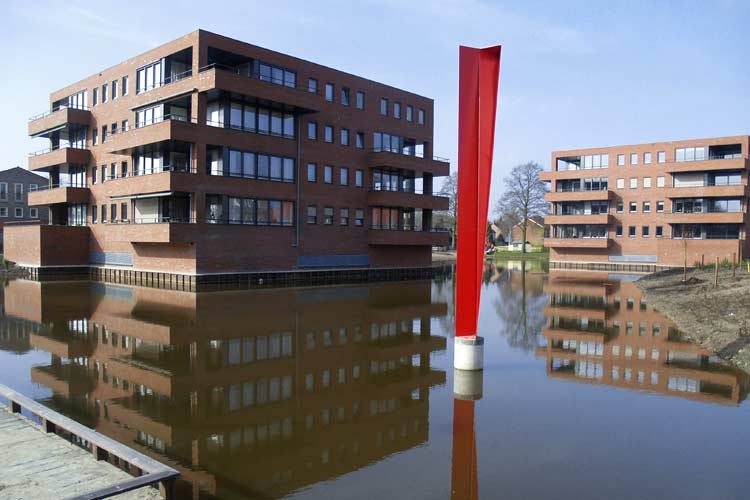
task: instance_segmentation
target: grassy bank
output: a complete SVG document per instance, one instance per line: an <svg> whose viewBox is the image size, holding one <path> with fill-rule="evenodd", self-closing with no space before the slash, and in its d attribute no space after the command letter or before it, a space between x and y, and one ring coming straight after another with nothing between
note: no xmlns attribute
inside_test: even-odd
<svg viewBox="0 0 750 500"><path fill-rule="evenodd" d="M540 251L523 253L519 251L498 251L489 256L487 256L495 260L549 260L549 252Z"/></svg>
<svg viewBox="0 0 750 500"><path fill-rule="evenodd" d="M648 303L674 321L679 329L688 339L698 343L741 369L750 372L750 274L747 270L747 266L737 268L735 278L731 266L720 266L718 276L718 286L714 287L715 269L711 268L689 270L687 282L683 282L683 271L678 269L657 273L641 278L637 283Z"/></svg>

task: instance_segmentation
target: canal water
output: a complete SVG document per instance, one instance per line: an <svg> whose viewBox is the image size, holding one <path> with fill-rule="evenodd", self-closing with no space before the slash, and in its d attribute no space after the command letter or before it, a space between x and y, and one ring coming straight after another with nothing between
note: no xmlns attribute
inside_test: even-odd
<svg viewBox="0 0 750 500"><path fill-rule="evenodd" d="M4 285L0 331L0 381L89 426L180 470L177 498L414 499L456 498L511 499L738 499L750 496L750 413L748 377L683 339L672 323L645 302L630 276L593 272L546 271L539 263L486 264L483 283L479 333L486 339L481 399L457 402L453 395L452 338L454 287L450 276L423 281L290 289L189 293L78 282L41 283L16 279ZM454 408L462 408L460 425L454 427Z"/></svg>

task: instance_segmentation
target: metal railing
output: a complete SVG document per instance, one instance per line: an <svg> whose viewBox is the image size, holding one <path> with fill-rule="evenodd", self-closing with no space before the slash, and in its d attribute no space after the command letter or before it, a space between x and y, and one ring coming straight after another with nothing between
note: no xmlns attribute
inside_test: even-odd
<svg viewBox="0 0 750 500"><path fill-rule="evenodd" d="M372 186L369 192L389 192L394 193L413 194L417 195L426 196L445 197L433 191L426 191L423 189L410 189L412 190L404 189L389 189L382 187Z"/></svg>
<svg viewBox="0 0 750 500"><path fill-rule="evenodd" d="M422 159L429 158L422 154L415 152L413 153L405 152L397 148L379 147L377 148L372 148L368 149L368 153L379 153L383 152L388 153L397 154L409 157L419 158ZM448 158L437 156L432 156L432 160L442 162L451 162Z"/></svg>
<svg viewBox="0 0 750 500"><path fill-rule="evenodd" d="M245 225L246 226L271 227L294 227L294 221L283 221L275 222L247 221L240 219L233 219L228 217L214 218L207 216L204 222L211 224Z"/></svg>
<svg viewBox="0 0 750 500"><path fill-rule="evenodd" d="M393 231L416 232L421 232L442 233L449 232L450 228L436 226L427 228L419 228L415 225L383 225L373 224L369 226L369 229L374 230L388 230Z"/></svg>
<svg viewBox="0 0 750 500"><path fill-rule="evenodd" d="M84 184L84 185L74 183L64 182L62 183L52 183L45 185L38 185L34 188L30 187L29 192L45 191L60 188L88 188L88 186Z"/></svg>
<svg viewBox="0 0 750 500"><path fill-rule="evenodd" d="M167 77L163 80L152 85L149 85L144 88L136 88L136 95L139 95L154 89L166 86L172 83L183 80L192 76L192 68L183 72Z"/></svg>
<svg viewBox="0 0 750 500"><path fill-rule="evenodd" d="M750 156L739 153L734 153L724 154L712 153L701 159L681 160L672 159L668 161L653 161L649 163L639 163L635 165L625 164L612 164L606 167L567 169L564 170L560 169L550 170L544 171L552 173L557 172L578 171L588 171L605 170L611 168L635 167L638 168L670 164L681 164L685 163L689 164L695 162L714 160L743 159L748 159Z"/></svg>
<svg viewBox="0 0 750 500"><path fill-rule="evenodd" d="M289 85L285 80L262 75L255 71L249 72L242 72L240 68L219 63L212 63L199 68L199 72L202 72L214 69L230 72L237 75L266 82L299 92L303 92L306 94L320 96L321 94L319 90L313 92L306 86L297 83L295 80L295 86Z"/></svg>
<svg viewBox="0 0 750 500"><path fill-rule="evenodd" d="M136 476L131 479L125 480L89 493L79 495L68 500L95 500L107 498L144 487L159 484L166 499L172 500L172 484L179 475L178 471L161 463L98 432L82 425L5 386L0 383L0 396L6 400L10 412L24 416L33 425L37 424L21 412L25 409L41 421L41 429L48 433L56 433L60 431L68 434L95 456L96 460L108 460L113 456L124 466L135 468Z"/></svg>
<svg viewBox="0 0 750 500"><path fill-rule="evenodd" d="M158 216L156 217L141 217L130 219L111 219L106 221L102 221L103 224L194 224L196 220L190 217L162 217Z"/></svg>
<svg viewBox="0 0 750 500"><path fill-rule="evenodd" d="M67 109L76 109L85 111L89 111L91 109L86 106L61 106L57 109L53 109L31 116L28 120L29 122L37 120L51 115L60 111L63 111Z"/></svg>
<svg viewBox="0 0 750 500"><path fill-rule="evenodd" d="M60 145L54 146L33 152L28 155L29 157L33 157L45 154L62 149L69 149L88 150L88 147L77 147L73 145L65 144L67 145Z"/></svg>

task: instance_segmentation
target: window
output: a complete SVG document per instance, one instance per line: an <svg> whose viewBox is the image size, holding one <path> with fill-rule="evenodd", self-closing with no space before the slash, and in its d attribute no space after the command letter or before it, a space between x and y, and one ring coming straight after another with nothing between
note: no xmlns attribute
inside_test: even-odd
<svg viewBox="0 0 750 500"><path fill-rule="evenodd" d="M0 217L8 217L8 208L6 207L0 207Z"/></svg>
<svg viewBox="0 0 750 500"><path fill-rule="evenodd" d="M326 125L324 129L324 138L325 142L329 143L333 143L334 130L333 126L327 125Z"/></svg>
<svg viewBox="0 0 750 500"><path fill-rule="evenodd" d="M624 204L622 201L618 201L620 202L617 202L616 209L617 213L622 213L624 210Z"/></svg>
<svg viewBox="0 0 750 500"><path fill-rule="evenodd" d="M108 100L108 84L103 84L102 87L102 103L106 103Z"/></svg>
<svg viewBox="0 0 750 500"><path fill-rule="evenodd" d="M308 92L315 94L317 94L318 90L318 83L317 79L313 78L309 78L308 81Z"/></svg>
<svg viewBox="0 0 750 500"><path fill-rule="evenodd" d="M112 96L112 100L113 100L117 99L118 95L118 82L119 81L115 80L111 82Z"/></svg>
<svg viewBox="0 0 750 500"><path fill-rule="evenodd" d="M98 104L98 88L94 88L92 94L92 105L95 106Z"/></svg>
<svg viewBox="0 0 750 500"><path fill-rule="evenodd" d="M116 220L116 209L117 205L114 203L113 202L110 206L110 217L112 222L115 222Z"/></svg>
<svg viewBox="0 0 750 500"><path fill-rule="evenodd" d="M107 167L106 165L102 165L101 168L101 181L102 183L106 182L107 178Z"/></svg>
<svg viewBox="0 0 750 500"><path fill-rule="evenodd" d="M623 226L619 225L617 226L616 227L616 237L622 237L623 231L622 227Z"/></svg>
<svg viewBox="0 0 750 500"><path fill-rule="evenodd" d="M364 171L359 169L355 171L355 186L358 187L363 187Z"/></svg>
<svg viewBox="0 0 750 500"><path fill-rule="evenodd" d="M651 188L652 182L652 178L650 177L644 177L642 181L643 183L643 188Z"/></svg>
<svg viewBox="0 0 750 500"><path fill-rule="evenodd" d="M23 201L24 185L20 183L14 183L14 201L19 202Z"/></svg>
<svg viewBox="0 0 750 500"><path fill-rule="evenodd" d="M362 209L356 209L355 212L355 226L363 226L364 216L364 210Z"/></svg>
<svg viewBox="0 0 750 500"><path fill-rule="evenodd" d="M675 162L692 161L699 161L708 159L708 147L675 148Z"/></svg>
<svg viewBox="0 0 750 500"><path fill-rule="evenodd" d="M107 125L103 125L102 128L101 140L102 144L106 143L107 137Z"/></svg>
<svg viewBox="0 0 750 500"><path fill-rule="evenodd" d="M346 167L340 167L340 185L344 186L348 186L349 182L349 169Z"/></svg>
<svg viewBox="0 0 750 500"><path fill-rule="evenodd" d="M636 227L634 226L629 226L629 237L633 238L634 237L636 236Z"/></svg>
<svg viewBox="0 0 750 500"><path fill-rule="evenodd" d="M642 226L642 237L649 237L650 233L650 226Z"/></svg>
<svg viewBox="0 0 750 500"><path fill-rule="evenodd" d="M121 178L123 178L127 177L127 168L128 166L127 161L122 161L121 164L121 175L120 173Z"/></svg>
<svg viewBox="0 0 750 500"><path fill-rule="evenodd" d="M120 206L120 217L122 221L127 221L128 219L128 205L126 202L122 202Z"/></svg>
<svg viewBox="0 0 750 500"><path fill-rule="evenodd" d="M35 219L39 218L38 211L38 209L36 208L30 208L29 210L29 214L31 218Z"/></svg>
<svg viewBox="0 0 750 500"><path fill-rule="evenodd" d="M325 99L330 102L333 102L334 98L334 85L331 83L326 83L325 86Z"/></svg>
<svg viewBox="0 0 750 500"><path fill-rule="evenodd" d="M642 202L642 212L645 213L650 213L650 209L651 205L649 201L646 201Z"/></svg>
<svg viewBox="0 0 750 500"><path fill-rule="evenodd" d="M23 208L21 207L15 207L15 209L14 216L17 218L22 218L23 216Z"/></svg>
<svg viewBox="0 0 750 500"><path fill-rule="evenodd" d="M638 182L637 178L630 178L630 188L632 189L636 189L638 186Z"/></svg>
<svg viewBox="0 0 750 500"><path fill-rule="evenodd" d="M625 155L623 154L618 154L617 157L617 164L618 166L622 166L625 165Z"/></svg>
<svg viewBox="0 0 750 500"><path fill-rule="evenodd" d="M0 201L7 201L8 195L8 186L7 182L0 182Z"/></svg>
<svg viewBox="0 0 750 500"><path fill-rule="evenodd" d="M406 120L409 122L413 122L413 106L411 105L407 105L406 108Z"/></svg>
<svg viewBox="0 0 750 500"><path fill-rule="evenodd" d="M324 224L327 225L332 225L333 223L334 211L333 207L324 207Z"/></svg>
<svg viewBox="0 0 750 500"><path fill-rule="evenodd" d="M121 132L126 132L128 129L128 120L126 119L121 121Z"/></svg>
<svg viewBox="0 0 750 500"><path fill-rule="evenodd" d="M345 128L342 128L340 132L340 137L341 145L345 146L349 146L349 130Z"/></svg>
<svg viewBox="0 0 750 500"><path fill-rule="evenodd" d="M315 206L308 206L307 209L307 216L306 218L307 224L317 224L317 207Z"/></svg>
<svg viewBox="0 0 750 500"><path fill-rule="evenodd" d="M109 175L110 180L116 179L117 168L117 164L116 163L112 163L110 166L110 170Z"/></svg>
<svg viewBox="0 0 750 500"><path fill-rule="evenodd" d="M355 140L355 144L356 148L360 149L364 149L364 133L362 132L356 132Z"/></svg>
<svg viewBox="0 0 750 500"><path fill-rule="evenodd" d="M365 100L365 96L364 92L358 91L356 93L356 108L362 110L360 109L364 109Z"/></svg>
<svg viewBox="0 0 750 500"><path fill-rule="evenodd" d="M636 213L637 211L637 202L633 201L629 203L629 212L632 213Z"/></svg>
<svg viewBox="0 0 750 500"><path fill-rule="evenodd" d="M308 121L308 140L317 140L317 123L315 122L310 121L309 123Z"/></svg>
<svg viewBox="0 0 750 500"><path fill-rule="evenodd" d="M98 221L98 206L96 205L92 205L92 210L91 208L92 216L92 223L97 223Z"/></svg>
<svg viewBox="0 0 750 500"><path fill-rule="evenodd" d="M101 221L102 223L106 223L107 221L107 209L105 204L101 205Z"/></svg>
<svg viewBox="0 0 750 500"><path fill-rule="evenodd" d="M665 163L666 161L666 155L664 151L661 151L657 153L657 159L658 163Z"/></svg>
<svg viewBox="0 0 750 500"><path fill-rule="evenodd" d="M393 117L397 119L401 119L401 103L397 102L394 102L393 107Z"/></svg>
<svg viewBox="0 0 750 500"><path fill-rule="evenodd" d="M308 182L317 182L317 164L313 163L308 163L307 166L307 178Z"/></svg>
<svg viewBox="0 0 750 500"><path fill-rule="evenodd" d="M638 163L638 154L636 153L631 153L630 158L630 164L633 165L637 165Z"/></svg>
<svg viewBox="0 0 750 500"><path fill-rule="evenodd" d="M345 106L349 106L350 104L350 89L347 87L342 87L341 90L341 104Z"/></svg>
<svg viewBox="0 0 750 500"><path fill-rule="evenodd" d="M97 128L93 128L92 131L92 144L94 145L98 145L98 130Z"/></svg>
<svg viewBox="0 0 750 500"><path fill-rule="evenodd" d="M644 153L644 164L651 164L652 162L652 153L648 152L646 153Z"/></svg>
<svg viewBox="0 0 750 500"><path fill-rule="evenodd" d="M162 60L157 61L137 69L136 74L136 93L139 94L160 86L162 85Z"/></svg>
<svg viewBox="0 0 750 500"><path fill-rule="evenodd" d="M325 165L324 168L324 183L328 184L332 184L333 168L333 166L329 165Z"/></svg>
<svg viewBox="0 0 750 500"><path fill-rule="evenodd" d="M660 238L664 237L663 236L663 227L661 226L656 226L655 229L655 237Z"/></svg>
<svg viewBox="0 0 750 500"><path fill-rule="evenodd" d="M116 135L117 133L117 122L113 122L110 127L111 133L112 135Z"/></svg>
<svg viewBox="0 0 750 500"><path fill-rule="evenodd" d="M418 111L418 124L420 125L424 125L425 123L425 110L421 108Z"/></svg>
<svg viewBox="0 0 750 500"><path fill-rule="evenodd" d="M624 179L620 178L616 180L618 181L617 182L616 185L617 189L624 189Z"/></svg>
<svg viewBox="0 0 750 500"><path fill-rule="evenodd" d="M349 209L347 208L341 208L340 211L340 225L344 226L348 226L349 224Z"/></svg>
<svg viewBox="0 0 750 500"><path fill-rule="evenodd" d="M92 177L91 175L92 180L92 184L96 184L97 182L97 168L98 167L94 166L92 168Z"/></svg>
<svg viewBox="0 0 750 500"><path fill-rule="evenodd" d="M129 81L129 77L127 76L123 76L121 82L122 80L122 96L126 96L128 93Z"/></svg>
<svg viewBox="0 0 750 500"><path fill-rule="evenodd" d="M660 188L665 187L665 177L663 176L658 176L657 179L656 184L657 188Z"/></svg>
<svg viewBox="0 0 750 500"><path fill-rule="evenodd" d="M380 114L383 116L388 116L388 99L384 98L380 98Z"/></svg>

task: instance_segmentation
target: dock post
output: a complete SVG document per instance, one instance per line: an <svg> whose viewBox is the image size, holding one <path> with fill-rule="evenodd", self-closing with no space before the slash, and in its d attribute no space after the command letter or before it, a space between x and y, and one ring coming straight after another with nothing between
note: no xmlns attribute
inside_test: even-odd
<svg viewBox="0 0 750 500"><path fill-rule="evenodd" d="M736 257L736 253L737 252L733 253L732 266L732 275L733 279L736 279L736 270L737 264Z"/></svg>

